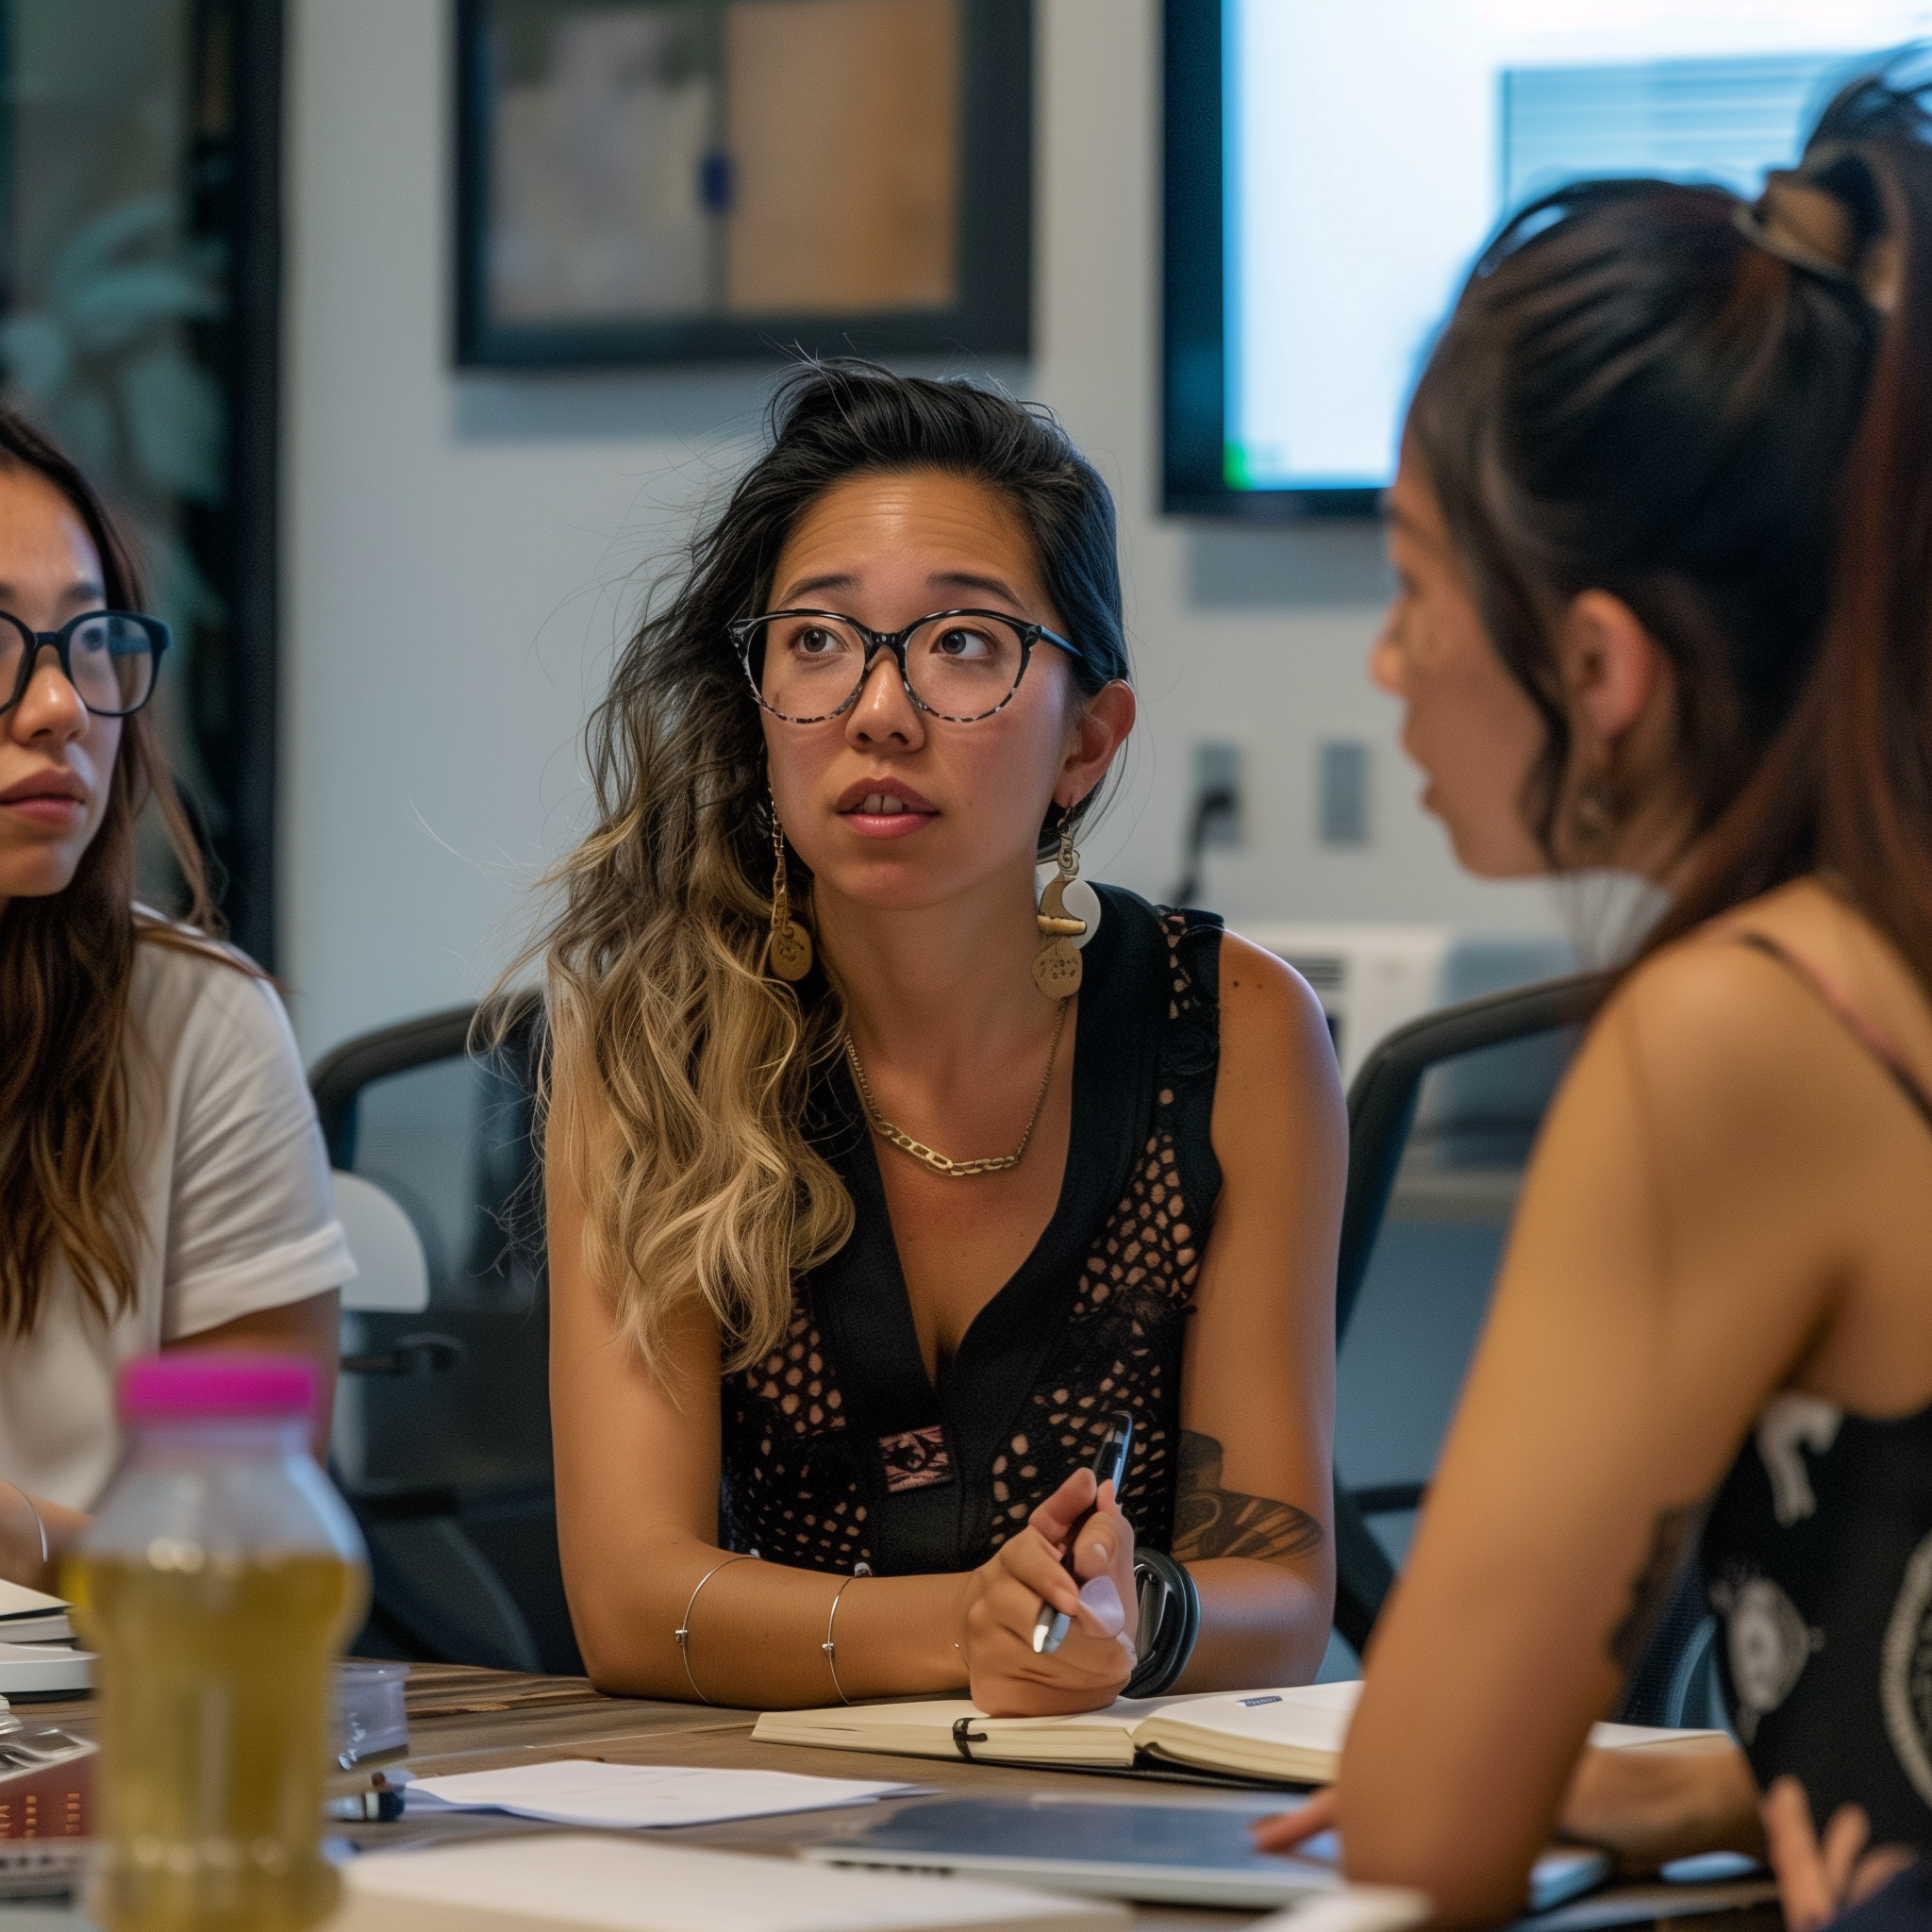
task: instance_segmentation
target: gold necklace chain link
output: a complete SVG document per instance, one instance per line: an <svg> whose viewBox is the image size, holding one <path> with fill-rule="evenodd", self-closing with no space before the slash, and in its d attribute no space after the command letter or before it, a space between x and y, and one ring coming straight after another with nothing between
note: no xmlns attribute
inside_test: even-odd
<svg viewBox="0 0 1932 1932"><path fill-rule="evenodd" d="M1058 1001L1058 1012L1049 1054L1030 1119L1017 1148L1009 1155L953 1160L904 1132L882 1116L849 1032L844 1042L845 1051L870 1126L892 1145L940 1174L958 1178L1010 1170L1020 1164L1043 1111L1065 1024L1069 999Z"/></svg>

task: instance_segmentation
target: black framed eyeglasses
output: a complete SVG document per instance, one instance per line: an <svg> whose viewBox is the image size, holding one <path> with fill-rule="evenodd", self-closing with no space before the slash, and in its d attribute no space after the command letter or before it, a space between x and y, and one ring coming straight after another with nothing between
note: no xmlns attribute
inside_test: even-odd
<svg viewBox="0 0 1932 1932"><path fill-rule="evenodd" d="M23 699L43 649L54 649L61 671L92 714L120 718L139 710L153 693L159 662L171 641L168 625L157 617L116 611L88 612L51 632L37 632L12 614L0 610L0 714Z"/></svg>
<svg viewBox="0 0 1932 1932"><path fill-rule="evenodd" d="M1047 642L1078 657L1078 648L1047 627L1001 613L958 608L925 616L895 633L876 633L846 615L819 609L788 609L735 621L726 627L760 707L787 723L814 724L840 716L858 698L881 650L896 657L907 695L918 708L946 722L974 723L1002 709L1017 690L1037 643Z"/></svg>

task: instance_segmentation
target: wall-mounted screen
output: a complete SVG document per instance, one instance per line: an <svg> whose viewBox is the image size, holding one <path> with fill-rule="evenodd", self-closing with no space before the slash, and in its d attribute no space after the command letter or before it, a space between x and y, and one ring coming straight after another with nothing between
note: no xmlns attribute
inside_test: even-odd
<svg viewBox="0 0 1932 1932"><path fill-rule="evenodd" d="M1507 210L1578 175L1641 175L1712 180L1755 195L1766 167L1793 163L1807 122L1848 73L1878 53L1932 34L1932 6L1894 0L1167 0L1165 500L1169 510L1254 516L1366 511L1391 478L1403 408L1432 335L1483 242Z"/></svg>

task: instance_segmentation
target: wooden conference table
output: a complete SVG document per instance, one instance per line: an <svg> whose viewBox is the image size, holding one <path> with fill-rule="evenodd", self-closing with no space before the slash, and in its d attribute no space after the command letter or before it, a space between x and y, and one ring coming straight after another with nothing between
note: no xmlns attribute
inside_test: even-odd
<svg viewBox="0 0 1932 1932"><path fill-rule="evenodd" d="M601 1696L581 1678L532 1676L441 1665L414 1665L408 1686L409 1750L331 1776L330 1795L368 1790L372 1770L401 1760L418 1776L497 1768L560 1757L589 1757L615 1762L757 1769L908 1782L963 1795L1019 1796L1044 1791L1134 1804L1214 1804L1227 1789L1176 1780L1128 1778L753 1743L754 1711ZM1673 1932L1776 1932L1782 1922L1764 1883L1746 1882L1697 1887L1654 1885L1615 1888L1531 1922L1542 1932L1581 1932L1593 1925L1667 1921ZM881 1808L872 1806L651 1834L675 1842L782 1857L794 1848L860 1830ZM392 1823L330 1826L364 1850L559 1828L493 1813L461 1813ZM1229 1932L1262 1914L1144 1905L1136 1913L1137 1932ZM91 1737L95 1714L89 1701L20 1705L17 1714ZM76 1914L0 1907L0 1932L30 1932L88 1924Z"/></svg>

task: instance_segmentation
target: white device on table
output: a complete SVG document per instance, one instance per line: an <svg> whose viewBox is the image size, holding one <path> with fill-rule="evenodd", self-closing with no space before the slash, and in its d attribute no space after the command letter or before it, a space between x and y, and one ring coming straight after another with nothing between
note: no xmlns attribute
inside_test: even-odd
<svg viewBox="0 0 1932 1932"><path fill-rule="evenodd" d="M345 1868L343 1905L328 1932L824 1932L834 1925L843 1932L1114 1932L1129 1915L1118 1903L1033 1893L985 1884L942 1882L914 1874L831 1871L779 1858L723 1854L602 1837L521 1836L359 1857Z"/></svg>

